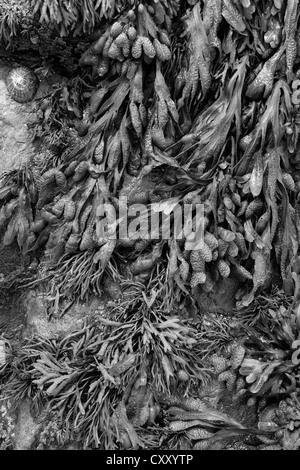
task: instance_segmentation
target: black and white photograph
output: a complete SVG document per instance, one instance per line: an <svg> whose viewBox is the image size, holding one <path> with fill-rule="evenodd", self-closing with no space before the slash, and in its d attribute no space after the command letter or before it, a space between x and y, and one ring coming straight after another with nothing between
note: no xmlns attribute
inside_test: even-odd
<svg viewBox="0 0 300 470"><path fill-rule="evenodd" d="M100 451L98 465L110 466L121 465L143 469L148 465L201 465L201 451L259 451L300 450L300 0L0 0L0 450L42 451Z"/></svg>

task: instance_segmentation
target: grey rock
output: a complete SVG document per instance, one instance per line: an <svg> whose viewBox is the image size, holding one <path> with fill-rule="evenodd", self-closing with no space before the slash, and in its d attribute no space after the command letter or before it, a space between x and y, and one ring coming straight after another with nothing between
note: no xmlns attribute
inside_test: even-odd
<svg viewBox="0 0 300 470"><path fill-rule="evenodd" d="M14 450L29 450L32 445L33 444L41 424L36 423L31 415L29 403L27 400L24 400L19 407L17 420L15 426Z"/></svg>
<svg viewBox="0 0 300 470"><path fill-rule="evenodd" d="M34 117L32 103L20 104L14 101L9 95L6 86L5 81L9 68L5 66L0 66L0 172L6 169L17 168L30 159L34 154L34 148L30 140L30 136L27 124L31 122Z"/></svg>
<svg viewBox="0 0 300 470"><path fill-rule="evenodd" d="M83 327L85 318L89 317L99 310L103 303L99 298L92 299L88 304L78 303L72 307L60 318L52 318L50 323L47 316L46 303L44 294L39 294L34 291L29 291L26 301L26 314L25 327L22 336L25 338L29 338L35 335L46 338L50 338L56 335L60 335L64 336L78 330Z"/></svg>

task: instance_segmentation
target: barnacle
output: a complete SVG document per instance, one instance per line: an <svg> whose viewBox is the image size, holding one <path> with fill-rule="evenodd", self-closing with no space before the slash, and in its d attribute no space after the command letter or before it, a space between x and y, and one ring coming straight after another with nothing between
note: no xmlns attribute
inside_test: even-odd
<svg viewBox="0 0 300 470"><path fill-rule="evenodd" d="M18 102L23 103L30 101L33 99L37 91L39 84L38 79L34 73L28 68L24 67L18 67L16 68L12 68L8 75L6 79L6 84L8 92L13 99Z"/></svg>

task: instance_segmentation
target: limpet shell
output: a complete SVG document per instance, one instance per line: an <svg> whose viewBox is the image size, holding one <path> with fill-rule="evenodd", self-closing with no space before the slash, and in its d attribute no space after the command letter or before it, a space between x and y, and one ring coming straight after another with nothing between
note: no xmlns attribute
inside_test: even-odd
<svg viewBox="0 0 300 470"><path fill-rule="evenodd" d="M30 69L26 67L16 67L11 70L8 75L6 80L6 84L8 92L12 99L20 103L24 103L32 100L36 93L38 88L39 83L38 79L34 73Z"/></svg>

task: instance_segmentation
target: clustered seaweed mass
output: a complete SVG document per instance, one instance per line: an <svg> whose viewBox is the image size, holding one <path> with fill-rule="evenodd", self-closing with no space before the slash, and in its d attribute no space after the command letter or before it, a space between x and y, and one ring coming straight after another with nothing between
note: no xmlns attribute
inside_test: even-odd
<svg viewBox="0 0 300 470"><path fill-rule="evenodd" d="M77 438L88 448L192 448L196 449L221 448L221 441L253 434L252 445L271 449L299 449L299 441L299 270L299 99L298 95L300 54L298 23L300 7L298 0L152 0L145 2L32 0L23 3L34 8L27 34L48 24L61 38L93 32L71 78L35 104L40 112L35 131L36 139L47 136L48 146L34 165L2 174L0 194L0 226L7 246L16 240L23 255L42 254L41 272L49 287L48 304L49 318L61 316L76 300L108 292L118 301L113 307L89 320L80 331L63 338L30 340L17 352L7 341L8 359L1 367L2 393L13 402L29 396L38 409L47 403L55 417L39 438L47 446L54 438L58 445ZM108 212L124 214L132 203L142 203L147 206L157 201L168 215L175 206L204 204L204 246L191 251L189 242L196 215L181 241L172 236L170 240L114 240L96 231L97 211L104 204ZM231 317L202 310L195 299L216 291L227 278L240 280ZM234 394L234 401L255 408L259 428L249 428L216 409L219 400L212 387ZM0 16L0 37L9 44L22 26L18 8L13 22L3 0ZM122 195L128 196L128 207L119 207Z"/></svg>

